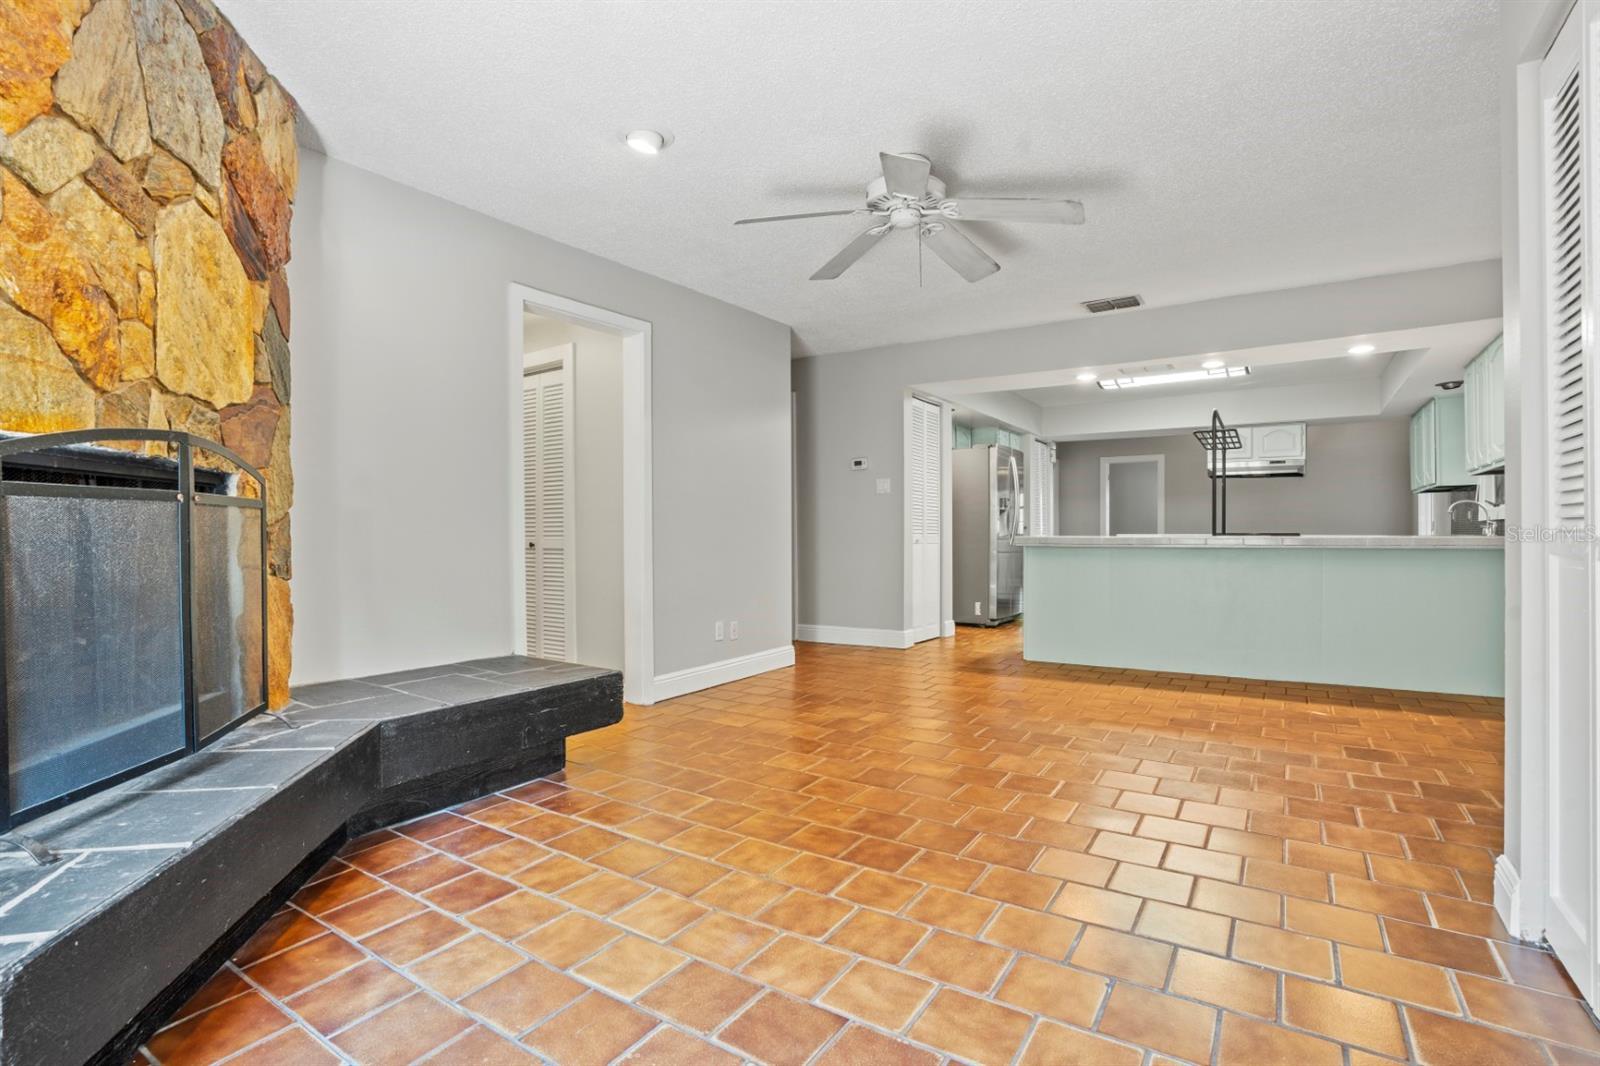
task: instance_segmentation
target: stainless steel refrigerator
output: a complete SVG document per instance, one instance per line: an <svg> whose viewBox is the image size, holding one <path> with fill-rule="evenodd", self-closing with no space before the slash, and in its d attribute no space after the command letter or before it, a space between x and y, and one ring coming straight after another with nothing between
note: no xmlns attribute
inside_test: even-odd
<svg viewBox="0 0 1600 1066"><path fill-rule="evenodd" d="M990 445L952 451L952 530L954 618L955 622L994 626L1018 616L1022 610L1022 548L1013 542L1022 527L1024 453L1004 445Z"/></svg>

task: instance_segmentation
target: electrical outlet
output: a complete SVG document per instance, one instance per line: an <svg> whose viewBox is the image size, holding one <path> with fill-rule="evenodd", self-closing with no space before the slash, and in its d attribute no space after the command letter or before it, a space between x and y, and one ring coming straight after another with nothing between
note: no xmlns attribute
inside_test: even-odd
<svg viewBox="0 0 1600 1066"><path fill-rule="evenodd" d="M724 629L724 625L723 621L719 620L714 623L714 641L723 641L725 636Z"/></svg>
<svg viewBox="0 0 1600 1066"><path fill-rule="evenodd" d="M981 601L975 601L974 605L973 614L980 615L983 613Z"/></svg>
<svg viewBox="0 0 1600 1066"><path fill-rule="evenodd" d="M891 493L891 478L878 478L876 481L876 493L882 495L886 495Z"/></svg>
<svg viewBox="0 0 1600 1066"><path fill-rule="evenodd" d="M739 639L739 624L737 620L733 620L729 622L728 633L730 641Z"/></svg>

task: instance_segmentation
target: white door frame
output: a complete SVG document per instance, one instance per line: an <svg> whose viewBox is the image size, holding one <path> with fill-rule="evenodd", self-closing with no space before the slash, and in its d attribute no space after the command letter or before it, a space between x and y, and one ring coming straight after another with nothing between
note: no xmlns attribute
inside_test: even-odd
<svg viewBox="0 0 1600 1066"><path fill-rule="evenodd" d="M523 354L523 383L528 376L554 370L559 372L562 378L564 415L567 437L564 447L563 500L564 527L563 538L567 661L577 662L578 601L576 580L578 547L576 534L575 385L575 345L570 342ZM521 572L524 578L522 653L527 649L526 617L527 593L524 567ZM525 417L518 423L524 434L519 436L519 455L525 454ZM527 499L524 482L523 503Z"/></svg>
<svg viewBox="0 0 1600 1066"><path fill-rule="evenodd" d="M507 300L509 356L506 361L507 416L514 442L509 490L511 501L510 557L512 562L510 639L514 653L522 655L526 642L523 517L521 435L521 378L523 371L523 313L527 309L622 334L623 572L624 598L624 700L638 704L654 703L652 435L651 428L651 323L514 282L509 285Z"/></svg>
<svg viewBox="0 0 1600 1066"><path fill-rule="evenodd" d="M1102 457L1100 461L1100 536L1111 536L1109 528L1110 486L1109 478L1111 467L1115 464L1142 462L1155 462L1157 469L1157 534L1165 534L1165 514L1164 499L1165 495L1164 454L1147 454L1143 455L1112 456Z"/></svg>
<svg viewBox="0 0 1600 1066"><path fill-rule="evenodd" d="M1600 880L1593 839L1575 855L1564 853L1562 830L1591 832L1600 817L1591 773L1600 762L1595 701L1597 573L1600 569L1593 540L1581 531L1577 543L1562 543L1549 465L1549 294L1546 289L1546 191L1543 62L1569 17L1576 22L1578 61L1584 80L1584 152L1591 156L1600 139L1600 125L1591 106L1600 70L1592 41L1600 19L1600 4L1584 0L1575 4L1549 3L1532 8L1515 70L1516 102L1514 181L1517 242L1507 248L1504 355L1507 414L1507 533L1507 546L1506 853L1496 857L1494 907L1513 936L1550 940L1574 982L1591 1003L1600 987L1595 928L1600 911L1595 889ZM1557 648L1574 615L1587 611L1589 625L1580 638L1587 655L1587 737L1573 737L1560 721ZM1568 820L1552 768L1586 742L1588 764L1587 828ZM1585 331L1591 344L1599 262L1594 222L1600 212L1593 174L1585 168L1582 192L1586 221ZM1580 913L1555 901L1563 862L1587 867L1589 899L1575 902ZM1555 596L1559 568L1586 565L1588 572L1578 611ZM1594 523L1596 460L1594 433L1597 394L1591 364L1588 397L1590 526ZM1582 958L1561 957L1564 936L1548 937L1554 925L1572 928L1574 917L1583 934Z"/></svg>
<svg viewBox="0 0 1600 1066"><path fill-rule="evenodd" d="M954 636L952 581L953 559L951 544L951 472L950 451L953 446L953 409L949 403L920 390L906 390L902 407L902 564L902 631L895 635L899 641L895 646L911 647L921 639ZM913 404L917 399L939 408L940 488L940 594L938 632L929 636L919 637L914 633L911 488L913 463L912 424Z"/></svg>

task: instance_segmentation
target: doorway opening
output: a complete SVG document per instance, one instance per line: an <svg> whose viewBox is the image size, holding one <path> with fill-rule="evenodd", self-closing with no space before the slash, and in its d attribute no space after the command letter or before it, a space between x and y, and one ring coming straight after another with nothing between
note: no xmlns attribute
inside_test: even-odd
<svg viewBox="0 0 1600 1066"><path fill-rule="evenodd" d="M1164 455L1134 455L1130 456L1102 457L1100 466L1101 498L1101 536L1131 534L1159 534L1165 532L1164 495Z"/></svg>
<svg viewBox="0 0 1600 1066"><path fill-rule="evenodd" d="M649 393L650 324L516 284L510 291L512 460L512 565L511 645L518 654L623 671L625 700L636 703L653 703Z"/></svg>

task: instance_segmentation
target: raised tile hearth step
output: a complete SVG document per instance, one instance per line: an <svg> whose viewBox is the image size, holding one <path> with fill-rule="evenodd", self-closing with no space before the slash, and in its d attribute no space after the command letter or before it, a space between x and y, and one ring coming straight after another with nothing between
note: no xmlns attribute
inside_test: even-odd
<svg viewBox="0 0 1600 1066"><path fill-rule="evenodd" d="M622 716L620 673L581 666L507 656L297 689L282 722L261 715L218 745L29 823L23 830L63 856L55 865L39 868L19 852L0 852L0 1064L80 1063L97 1057L122 1060L152 1026L349 836L556 771L565 764L565 737L618 722Z"/></svg>

